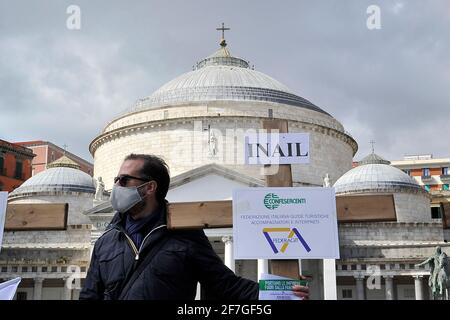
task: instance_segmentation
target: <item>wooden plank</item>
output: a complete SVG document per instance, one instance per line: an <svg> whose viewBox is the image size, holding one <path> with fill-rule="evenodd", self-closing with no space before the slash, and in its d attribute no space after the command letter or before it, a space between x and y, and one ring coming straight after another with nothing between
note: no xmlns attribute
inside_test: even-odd
<svg viewBox="0 0 450 320"><path fill-rule="evenodd" d="M347 222L390 221L396 221L396 214L393 194L389 195L376 195L354 196L336 196L336 205L338 221L343 223Z"/></svg>
<svg viewBox="0 0 450 320"><path fill-rule="evenodd" d="M7 204L5 227L5 231L20 231L43 230L67 230L68 203L60 203L58 204Z"/></svg>
<svg viewBox="0 0 450 320"><path fill-rule="evenodd" d="M289 165L279 165L278 171L277 174L271 175L267 175L266 178L266 186L269 187L289 187L289 183L291 188L292 186L292 179L291 166Z"/></svg>
<svg viewBox="0 0 450 320"><path fill-rule="evenodd" d="M293 184L292 181L291 165L279 165L279 169L277 173L273 175L265 175L266 181L266 187L292 187ZM266 129L268 133L270 133L275 130L279 133L288 133L288 124L286 120L263 120L263 129Z"/></svg>
<svg viewBox="0 0 450 320"><path fill-rule="evenodd" d="M223 201L213 201L193 202L173 203L169 205L168 218L168 229L197 229L220 228L232 228L232 200L225 200ZM338 222L342 223L359 222L390 221L396 221L396 215L392 195L385 195L381 196L373 195L368 196L341 196L336 197L336 205L338 213ZM447 203L446 212L447 225L450 229L450 203ZM366 209L370 206L370 210Z"/></svg>
<svg viewBox="0 0 450 320"><path fill-rule="evenodd" d="M286 277L294 279L299 279L299 261L297 260L270 260L269 263L270 273L273 274L284 277Z"/></svg>
<svg viewBox="0 0 450 320"><path fill-rule="evenodd" d="M272 132L272 131L280 133L288 133L288 124L287 120L275 119L272 119L268 120L263 120L262 126L263 128L264 129L268 131L268 133Z"/></svg>
<svg viewBox="0 0 450 320"><path fill-rule="evenodd" d="M299 279L299 260L271 260L269 263L270 272L273 274L286 277L295 279ZM278 172L273 175L266 175L266 187L293 187L292 178L291 165L279 165ZM288 124L287 120L263 120L262 128L267 130L268 134L274 131L280 133L288 133Z"/></svg>
<svg viewBox="0 0 450 320"><path fill-rule="evenodd" d="M232 201L228 200L223 201L215 201L193 202L173 203L169 205L167 221L168 229L186 229L225 228L232 227Z"/></svg>

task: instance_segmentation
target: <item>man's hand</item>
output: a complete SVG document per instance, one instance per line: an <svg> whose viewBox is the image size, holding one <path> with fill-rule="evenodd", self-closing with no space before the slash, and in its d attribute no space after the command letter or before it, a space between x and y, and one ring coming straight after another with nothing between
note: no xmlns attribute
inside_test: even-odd
<svg viewBox="0 0 450 320"><path fill-rule="evenodd" d="M294 285L293 287L292 285L292 290L295 296L302 298L304 300L309 300L309 287L305 286L298 285ZM307 280L309 279L305 276L300 275L300 280Z"/></svg>

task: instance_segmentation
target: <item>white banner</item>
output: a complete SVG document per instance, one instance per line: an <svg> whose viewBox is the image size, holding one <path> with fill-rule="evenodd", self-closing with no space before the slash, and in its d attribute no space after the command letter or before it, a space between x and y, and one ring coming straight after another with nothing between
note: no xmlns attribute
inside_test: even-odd
<svg viewBox="0 0 450 320"><path fill-rule="evenodd" d="M233 223L234 249L235 259L339 259L339 245L337 225L336 204L334 188L310 187L291 187L287 188L247 188L233 190Z"/></svg>
<svg viewBox="0 0 450 320"><path fill-rule="evenodd" d="M3 236L5 222L6 216L6 212L7 202L8 192L0 192L0 251L1 251Z"/></svg>
<svg viewBox="0 0 450 320"><path fill-rule="evenodd" d="M18 277L2 283L0 283L0 300L13 300L16 291L21 281L21 277Z"/></svg>
<svg viewBox="0 0 450 320"><path fill-rule="evenodd" d="M269 133L264 132L260 133L247 134L245 137L245 164L304 164L309 163L309 133Z"/></svg>

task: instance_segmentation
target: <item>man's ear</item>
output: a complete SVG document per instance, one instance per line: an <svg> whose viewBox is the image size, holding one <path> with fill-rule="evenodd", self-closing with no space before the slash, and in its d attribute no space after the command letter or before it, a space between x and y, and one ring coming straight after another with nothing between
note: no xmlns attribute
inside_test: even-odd
<svg viewBox="0 0 450 320"><path fill-rule="evenodd" d="M146 194L149 195L153 193L153 194L156 193L157 187L157 182L155 181L150 181L148 185Z"/></svg>

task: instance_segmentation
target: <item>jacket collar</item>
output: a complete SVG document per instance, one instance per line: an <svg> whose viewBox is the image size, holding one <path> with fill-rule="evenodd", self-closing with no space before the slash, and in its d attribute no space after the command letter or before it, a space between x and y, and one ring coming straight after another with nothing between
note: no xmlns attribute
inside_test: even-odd
<svg viewBox="0 0 450 320"><path fill-rule="evenodd" d="M112 229L116 229L124 232L124 228L123 228L126 217L126 215L115 210L113 218L105 230L105 232L110 230ZM161 204L163 207L161 211L160 217L156 223L154 228L156 228L162 225L166 225L167 223L167 213L168 201L164 199L164 203Z"/></svg>

